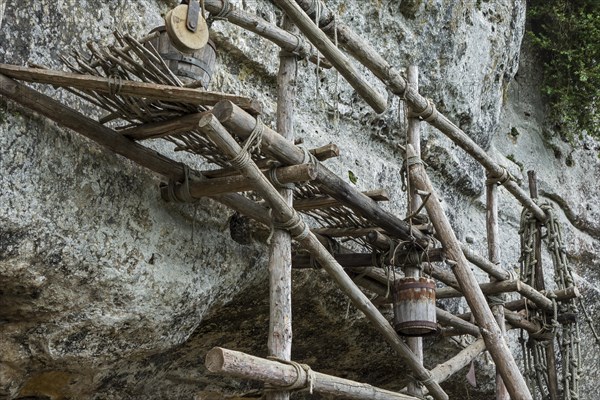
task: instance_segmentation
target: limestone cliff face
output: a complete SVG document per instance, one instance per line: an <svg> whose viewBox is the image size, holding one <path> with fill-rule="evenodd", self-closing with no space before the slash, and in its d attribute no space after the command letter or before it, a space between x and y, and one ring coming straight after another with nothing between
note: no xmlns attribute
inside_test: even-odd
<svg viewBox="0 0 600 400"><path fill-rule="evenodd" d="M7 101L0 100L0 396L57 399L199 398L215 391L250 393L259 385L209 376L202 365L205 352L216 344L264 356L268 323L265 246L259 243L242 246L230 240L226 221L232 212L207 199L192 205L171 205L160 200L157 176ZM333 1L326 3L346 23L369 40L395 67L420 66L421 91L521 180L526 169L536 169L544 195L556 202L565 230L569 254L593 316L599 315L600 192L596 180L600 173L599 144L586 138L575 147L551 137L536 84L540 71L527 48L518 66L524 23L525 1ZM361 190L385 187L393 195L387 209L404 216L405 200L399 178L402 156L395 144L403 141L406 113L396 97L389 96L389 111L377 116L334 71L316 73L312 65L302 61L299 69L296 134L311 147L333 142L340 146L343 155L327 164L343 177L352 171ZM310 363L318 370L398 390L405 383L407 370L382 340L321 271L294 273L294 359ZM176 2L57 1L20 2L9 0L0 5L0 62L23 65L30 61L59 69L59 56L72 47L83 48L88 40L108 40L115 28L140 36L161 23L160 15ZM424 156L460 239L485 251L485 213L482 194L484 175L481 168L436 131L424 129ZM255 97L264 104L266 123L274 122L277 47L234 26L217 21L211 33L220 49L212 89ZM508 268L517 267L519 206L503 191L501 206L502 263ZM481 357L477 363L479 388L467 387L462 375L445 386L453 397L489 398L492 382L489 358ZM426 346L428 368L465 346L465 340L428 339ZM282 15L269 1L243 1L234 3L275 23ZM586 378L597 375L599 353L584 325ZM98 113L89 106L49 86L41 90L93 116ZM198 168L202 162L191 155L174 154L169 144L157 141L150 146ZM597 380L584 378L582 399L592 399L600 388ZM385 87L365 70L368 81L385 93ZM445 304L458 312L465 304L457 302Z"/></svg>

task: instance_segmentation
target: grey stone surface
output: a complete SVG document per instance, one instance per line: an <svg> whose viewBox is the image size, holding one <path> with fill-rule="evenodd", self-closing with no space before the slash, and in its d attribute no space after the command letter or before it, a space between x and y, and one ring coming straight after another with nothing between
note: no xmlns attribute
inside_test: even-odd
<svg viewBox="0 0 600 400"><path fill-rule="evenodd" d="M259 243L243 247L232 241L227 230L228 209L206 199L194 206L166 204L157 191L158 177L78 136L0 98L0 393L0 397L75 398L79 399L210 398L217 392L255 394L260 385L208 375L202 364L205 352L216 344L265 356L268 312L265 248ZM412 62L420 67L422 92L518 178L526 180L526 169L537 170L542 193L557 204L571 261L590 310L597 320L599 299L600 201L597 180L600 175L599 144L586 136L574 146L554 138L544 119L544 105L538 91L539 67L527 46L521 53L525 1L334 1L326 2L342 20L369 40L392 64L403 70ZM384 206L402 217L406 198L400 187L401 154L396 145L403 140L406 113L397 98L389 97L390 110L377 116L333 70L316 74L313 65L300 61L297 133L309 147L334 142L340 146L343 155L327 164L344 178L352 170L360 189L388 188L393 200ZM294 272L294 359L309 363L321 371L398 390L408 380L408 370L321 271ZM159 15L177 2L73 1L41 1L26 3L9 0L0 4L0 62L24 65L27 61L60 68L59 55L72 46L81 47L89 40L107 40L115 28L140 36L161 22ZM481 253L485 252L485 218L482 169L438 132L424 128L423 155L459 238ZM218 20L212 34L219 48L218 65L211 88L254 97L264 104L266 123L274 123L278 48L255 35ZM501 188L502 262L508 268L517 268L519 205ZM492 366L488 356L477 359L478 388L469 387L462 374L444 386L454 398L489 399L493 389ZM426 366L432 367L466 345L465 338L426 340ZM597 375L599 354L586 327L582 325L586 378ZM282 15L267 1L237 1L237 5L275 23ZM58 90L46 86L41 90L95 117L97 111ZM173 154L170 145L157 141L150 146L197 168L202 162L189 155ZM592 399L600 388L597 379L582 379L582 399ZM465 302L443 302L444 306L459 313L466 309ZM386 88L364 69L367 80L384 93ZM544 257L551 278L550 258Z"/></svg>

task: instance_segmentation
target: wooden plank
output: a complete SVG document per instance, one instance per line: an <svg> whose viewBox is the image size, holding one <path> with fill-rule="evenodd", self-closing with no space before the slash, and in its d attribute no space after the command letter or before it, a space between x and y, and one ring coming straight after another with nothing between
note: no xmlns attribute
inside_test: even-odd
<svg viewBox="0 0 600 400"><path fill-rule="evenodd" d="M295 200L294 203L294 208L298 211L306 211L325 208L336 207L343 206L338 200L328 196L319 196L319 197ZM375 201L389 201L389 196L387 191L383 189L371 190L373 191L361 192L366 196L370 198Z"/></svg>
<svg viewBox="0 0 600 400"><path fill-rule="evenodd" d="M141 97L149 99L212 106L223 100L228 100L251 113L256 115L261 113L262 107L258 101L240 96L216 92L211 92L194 89L173 86L142 82L124 80L119 83L119 94L127 96ZM115 90L113 81L103 77L51 70L45 70L4 64L0 64L0 73L10 77L16 79L68 88L73 88L109 94Z"/></svg>
<svg viewBox="0 0 600 400"><path fill-rule="evenodd" d="M389 234L405 240L414 240L416 244L424 248L429 245L429 237L418 230L411 228L408 223L379 207L376 202L364 195L352 185L344 181L325 166L319 163L319 177L316 181L323 192L336 199L373 223L386 230ZM305 153L298 147L281 138L278 133L265 126L262 141L262 151L269 156L287 165L300 164L305 160ZM256 119L231 102L226 101L218 103L211 111L226 128L244 138L248 137L256 124Z"/></svg>
<svg viewBox="0 0 600 400"><path fill-rule="evenodd" d="M247 379L258 380L279 387L288 387L294 385L305 386L318 393L340 396L347 399L366 400L419 400L415 397L382 389L366 384L313 371L309 375L307 370L272 360L264 359L236 351L215 347L208 352L206 356L205 365L209 372L222 374Z"/></svg>
<svg viewBox="0 0 600 400"><path fill-rule="evenodd" d="M357 71L347 58L315 24L293 0L274 0L275 4L282 8L289 17L295 23L308 39L327 59L340 73L364 100L374 109L376 113L383 113L387 108L387 100L368 84L361 73Z"/></svg>
<svg viewBox="0 0 600 400"><path fill-rule="evenodd" d="M469 266L454 232L426 173L423 164L418 162L419 158L415 155L412 145L407 145L408 159L413 161L408 167L409 176L415 189L430 193L430 197L425 206L450 260L454 263L452 269L478 324L482 329L482 335L489 351L503 379L512 398L516 400L533 400L532 396L495 319L488 305L484 295Z"/></svg>
<svg viewBox="0 0 600 400"><path fill-rule="evenodd" d="M433 397L437 400L447 400L448 396L439 385L431 380L429 373L418 361L414 355L394 330L388 321L354 283L328 251L310 231L298 213L291 207L271 185L257 167L251 161L240 167L241 172L256 182L257 192L271 205L273 217L277 221L281 221L286 223L293 238L304 248L313 254L316 260L333 279L352 302L363 313L397 353L402 357L417 379L421 380L428 388ZM222 151L230 157L236 157L242 149L221 124L217 118L209 113L200 120L199 127Z"/></svg>

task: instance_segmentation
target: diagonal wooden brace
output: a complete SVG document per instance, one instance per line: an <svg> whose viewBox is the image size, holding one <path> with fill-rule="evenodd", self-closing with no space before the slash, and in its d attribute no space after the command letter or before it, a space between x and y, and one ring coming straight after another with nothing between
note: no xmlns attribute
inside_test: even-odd
<svg viewBox="0 0 600 400"><path fill-rule="evenodd" d="M433 223L448 257L455 262L452 268L454 273L477 322L482 329L482 336L489 351L504 381L513 400L533 400L532 396L507 344L505 339L494 317L483 293L474 275L469 267L468 262L463 253L460 245L422 164L411 145L407 145L407 159L413 161L408 163L408 174L413 188L431 193L430 197L425 206L430 218Z"/></svg>
<svg viewBox="0 0 600 400"><path fill-rule="evenodd" d="M310 231L307 226L294 209L288 204L260 171L261 170L251 161L241 168L242 174L255 183L257 192L271 205L273 218L278 222L295 221L289 230L292 236L302 247L309 251L340 287L353 303L375 326L391 346L404 360L415 374L416 378L423 382L433 397L437 400L447 400L448 396L436 382L432 380L430 374L401 339L387 320L354 283L335 259ZM206 134L213 143L231 158L236 158L242 149L229 133L212 114L208 114L199 121L199 130Z"/></svg>

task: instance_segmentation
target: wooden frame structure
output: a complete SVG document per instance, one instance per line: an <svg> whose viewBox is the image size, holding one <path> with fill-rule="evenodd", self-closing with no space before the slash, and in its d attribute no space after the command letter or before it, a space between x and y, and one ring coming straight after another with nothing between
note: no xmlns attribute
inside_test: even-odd
<svg viewBox="0 0 600 400"><path fill-rule="evenodd" d="M508 173L418 92L417 72L410 68L407 81L367 43L341 22L318 0L273 0L287 15L282 29L257 17L231 7L226 0L205 0L206 10L272 41L282 48L278 78L277 132L266 126L256 117L262 111L256 102L243 97L140 82L123 82L120 94L147 99L172 100L205 107L205 111L140 125L121 132L109 128L12 79L49 84L75 89L111 93L110 80L55 71L0 65L0 94L73 130L178 184L170 189L178 201L207 196L267 226L274 225L270 246L270 322L268 342L269 355L279 361L270 361L216 347L207 356L206 364L210 371L259 380L275 385L267 399L288 399L290 390L308 389L358 399L414 399L427 393L437 400L449 399L440 384L487 348L496 364L499 400L533 398L505 341L505 330L514 326L534 333L540 327L514 311L525 304L545 310L553 309L553 299L569 299L580 295L576 288L558 293L543 293L515 279L498 265L497 183L501 184L541 222L547 215L511 178ZM297 56L303 56L337 69L376 112L383 112L387 106L385 99L358 74L347 56L329 40L334 35L346 50L387 85L391 91L406 101L412 113L405 162L411 188L409 214L416 213L423 203L442 248L434 248L431 227L414 225L382 209L376 201L387 198L383 193L361 193L332 172L319 161L335 155L337 149L311 151L315 157L294 144L293 125ZM307 367L291 361L291 267L319 266L324 269L406 363L420 384L410 384L405 395L313 372ZM382 263L405 267L406 276L418 276L421 269L449 286L436 291L439 298L464 296L475 319L473 323L438 308L437 315L446 335L469 334L478 339L454 358L429 371L423 365L422 345L418 339L405 342L358 286L385 297L388 278L378 268ZM489 260L471 253L456 237L440 204L420 158L418 131L423 120L441 131L482 165L492 179L487 186ZM194 171L136 142L191 131L198 130L229 160L234 168L212 171ZM340 207L368 221L371 225L309 229L299 213L328 207ZM376 253L355 254L339 246L333 255L328 248L339 236L359 238ZM280 164L271 174L262 161L252 159L240 141L252 141L259 129L261 136L260 154ZM310 181L320 189L321 197L305 200L294 199L294 193L287 183ZM518 292L527 299L516 305L488 305L487 294ZM424 253L433 261L444 261L452 267L452 274L428 263L420 265ZM479 284L471 270L471 263L490 275L490 283ZM238 193L252 189L269 203L270 209ZM292 254L291 239L307 251L309 255ZM401 257L395 257L399 240L410 244L400 249ZM315 5L321 7L320 20L315 24ZM383 252L393 248L395 254L383 256ZM416 255L416 261L397 263ZM312 43L307 45L298 29ZM326 60L319 61L319 51Z"/></svg>

